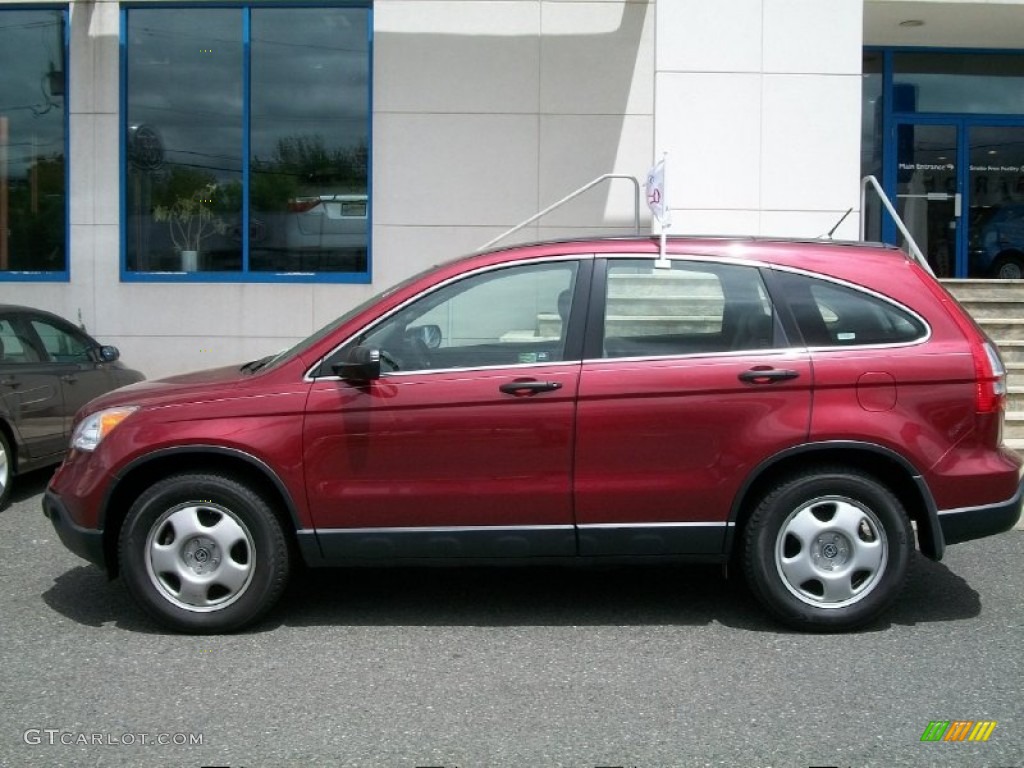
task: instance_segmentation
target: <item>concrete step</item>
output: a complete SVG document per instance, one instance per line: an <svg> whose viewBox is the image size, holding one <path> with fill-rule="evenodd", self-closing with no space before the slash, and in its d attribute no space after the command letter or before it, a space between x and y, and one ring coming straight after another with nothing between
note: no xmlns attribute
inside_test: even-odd
<svg viewBox="0 0 1024 768"><path fill-rule="evenodd" d="M1007 411L1016 412L1024 411L1024 386L1010 385L1007 388L1007 394L1006 407Z"/></svg>
<svg viewBox="0 0 1024 768"><path fill-rule="evenodd" d="M995 341L999 348L1000 354L1005 364L1008 366L1019 364L1024 364L1024 341L1017 341L1005 339Z"/></svg>
<svg viewBox="0 0 1024 768"><path fill-rule="evenodd" d="M1022 315L1014 318L992 318L976 317L977 322L996 343L1000 344L1005 341L1024 341L1024 312Z"/></svg>
<svg viewBox="0 0 1024 768"><path fill-rule="evenodd" d="M607 302L607 312L611 315L621 315L637 317L652 316L677 316L680 305L685 306L687 311L695 315L721 317L723 313L723 301L722 297L700 296L663 295L654 296L645 295L633 295L629 296L609 296Z"/></svg>
<svg viewBox="0 0 1024 768"><path fill-rule="evenodd" d="M1024 456L1024 438L1017 438L1005 439L1004 437L1004 444L1008 447L1014 450L1020 455Z"/></svg>
<svg viewBox="0 0 1024 768"><path fill-rule="evenodd" d="M1008 438L1024 440L1024 411L1011 411L1007 410L1005 414L1004 427L1003 432L1004 438Z"/></svg>
<svg viewBox="0 0 1024 768"><path fill-rule="evenodd" d="M1004 364L1007 371L1007 381L1009 386L1020 386L1024 387L1024 363L1020 362L1006 362L1004 358Z"/></svg>
<svg viewBox="0 0 1024 768"><path fill-rule="evenodd" d="M1018 319L1024 316L1024 291L1020 298L1009 297L989 298L981 298L968 301L960 301L961 305L976 319L980 321L990 319Z"/></svg>
<svg viewBox="0 0 1024 768"><path fill-rule="evenodd" d="M975 299L1010 298L1016 297L1024 300L1024 280L975 280L943 279L941 283L962 303L966 303Z"/></svg>
<svg viewBox="0 0 1024 768"><path fill-rule="evenodd" d="M637 297L698 296L711 298L716 296L721 300L722 295L717 281L713 276L701 277L690 274L682 274L667 271L657 274L616 274L608 277L608 297Z"/></svg>

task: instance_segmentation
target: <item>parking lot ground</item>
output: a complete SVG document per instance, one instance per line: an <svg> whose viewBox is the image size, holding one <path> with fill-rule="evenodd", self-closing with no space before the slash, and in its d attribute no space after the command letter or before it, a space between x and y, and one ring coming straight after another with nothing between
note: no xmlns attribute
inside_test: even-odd
<svg viewBox="0 0 1024 768"><path fill-rule="evenodd" d="M709 567L394 569L332 570L299 574L269 618L250 633L197 638L167 633L143 616L120 584L65 550L39 509L44 473L23 480L0 520L0 765L12 768L101 766L141 768L360 766L580 766L921 766L1024 766L1024 715L1021 641L1024 622L1024 531L953 546L940 564L917 557L905 591L887 619L853 635L809 635L790 632L769 621L740 586ZM933 721L995 721L987 742L921 742L922 735Z"/></svg>

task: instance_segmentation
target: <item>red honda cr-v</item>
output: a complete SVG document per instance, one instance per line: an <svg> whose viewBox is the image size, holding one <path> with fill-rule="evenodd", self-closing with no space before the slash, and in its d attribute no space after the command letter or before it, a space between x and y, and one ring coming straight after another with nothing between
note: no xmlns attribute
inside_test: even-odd
<svg viewBox="0 0 1024 768"><path fill-rule="evenodd" d="M932 276L898 250L875 246L737 239L671 239L663 261L653 239L588 240L512 247L445 264L389 290L286 351L252 363L134 385L93 401L78 415L70 454L49 485L43 507L67 547L123 580L142 607L168 627L191 632L229 632L256 621L277 600L296 561L319 566L448 560L455 563L672 558L738 563L758 599L780 620L800 628L842 630L870 622L897 598L916 542L927 557L940 559L945 545L1008 530L1021 510L1020 458L1001 444L1006 374L994 345Z"/></svg>

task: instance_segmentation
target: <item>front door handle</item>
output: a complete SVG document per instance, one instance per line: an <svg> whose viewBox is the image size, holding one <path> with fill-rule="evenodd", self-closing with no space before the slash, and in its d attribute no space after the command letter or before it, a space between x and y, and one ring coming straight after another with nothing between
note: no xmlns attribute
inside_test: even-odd
<svg viewBox="0 0 1024 768"><path fill-rule="evenodd" d="M543 392L556 390L562 387L562 383L551 381L523 380L502 383L498 389L504 393L514 395L518 397L531 395Z"/></svg>
<svg viewBox="0 0 1024 768"><path fill-rule="evenodd" d="M13 377L8 377L0 380L0 385L4 386L8 386L14 388L21 386L21 382L17 379Z"/></svg>
<svg viewBox="0 0 1024 768"><path fill-rule="evenodd" d="M61 381L68 383L75 383L79 380L75 374L65 374L60 377Z"/></svg>
<svg viewBox="0 0 1024 768"><path fill-rule="evenodd" d="M795 370L785 369L766 368L754 368L739 374L738 378L744 382L756 384L764 384L797 378L800 374Z"/></svg>

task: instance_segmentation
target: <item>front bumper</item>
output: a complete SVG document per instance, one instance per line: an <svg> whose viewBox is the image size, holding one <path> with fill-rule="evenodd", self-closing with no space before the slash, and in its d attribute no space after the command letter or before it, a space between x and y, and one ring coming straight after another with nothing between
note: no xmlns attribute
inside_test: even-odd
<svg viewBox="0 0 1024 768"><path fill-rule="evenodd" d="M49 489L45 493L42 503L44 515L49 519L63 544L76 555L102 568L106 568L106 559L103 542L103 531L79 527L72 520L59 496Z"/></svg>
<svg viewBox="0 0 1024 768"><path fill-rule="evenodd" d="M946 544L953 544L997 534L1009 530L1015 526L1019 520L1024 499L1024 478L1022 478L1014 496L1005 502L982 506L939 511L938 518Z"/></svg>

